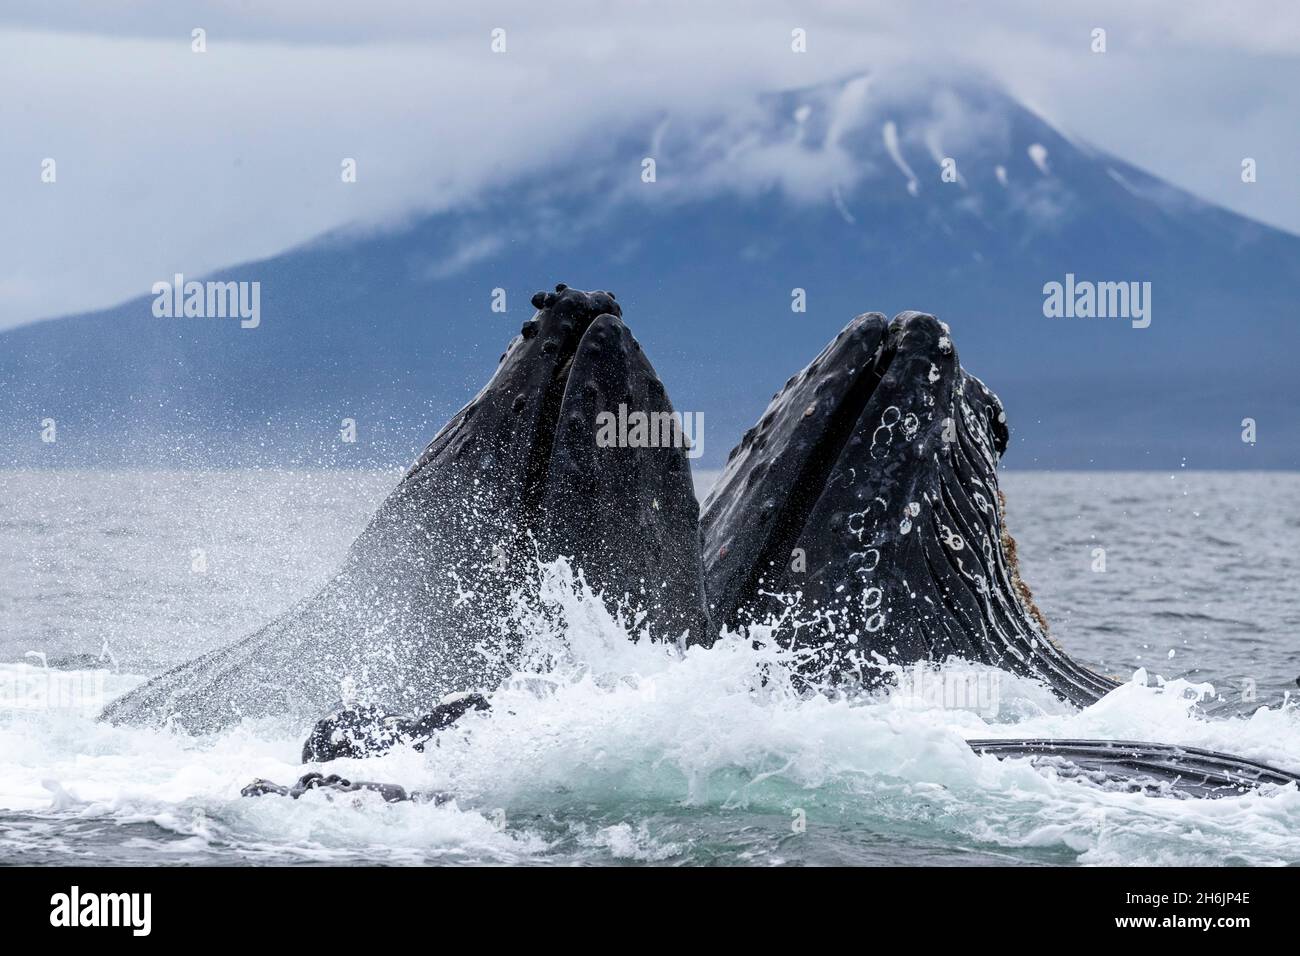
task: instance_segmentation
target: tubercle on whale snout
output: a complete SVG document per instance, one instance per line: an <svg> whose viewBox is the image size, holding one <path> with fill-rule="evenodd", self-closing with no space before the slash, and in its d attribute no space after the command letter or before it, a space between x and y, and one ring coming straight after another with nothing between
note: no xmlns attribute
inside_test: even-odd
<svg viewBox="0 0 1300 956"><path fill-rule="evenodd" d="M553 292L539 291L530 300L538 312L522 323L519 334L513 338L499 358L497 372L486 386L434 436L408 471L403 481L411 481L422 469L444 452L444 438L481 413L494 387L506 386L510 393L508 413L518 421L525 421L530 411L535 417L535 435L540 448L533 448L528 465L523 468L526 504L536 505L535 495L528 492L538 485L538 471L544 466L575 355L591 327L606 315L621 323L622 310L613 292L600 290L588 292L559 283ZM521 381L511 382L510 360L538 371L533 377L514 375ZM514 439L512 431L502 431L497 440L504 443Z"/></svg>
<svg viewBox="0 0 1300 956"><path fill-rule="evenodd" d="M553 292L540 291L531 296L531 303L538 311L555 310L562 306L565 300L589 302L597 308L588 310L600 314L607 313L622 316L621 306L617 303L615 294L607 289L588 292L572 289L564 283L558 283ZM605 297L609 304L603 302L597 297Z"/></svg>

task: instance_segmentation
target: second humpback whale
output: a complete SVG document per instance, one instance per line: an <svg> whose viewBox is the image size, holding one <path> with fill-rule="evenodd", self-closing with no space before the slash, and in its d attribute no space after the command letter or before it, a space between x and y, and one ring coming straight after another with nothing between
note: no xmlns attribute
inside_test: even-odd
<svg viewBox="0 0 1300 956"><path fill-rule="evenodd" d="M1086 707L1120 684L1075 662L1053 639L1020 572L996 470L1010 433L1001 402L989 388L962 368L948 327L929 314L905 311L889 321L880 313L859 314L803 370L790 378L729 456L726 469L706 499L702 515L706 585L714 620L738 629L750 621L775 623L776 640L799 652L802 668L820 682L880 682L887 667L958 657L1039 679L1066 701ZM1022 758L1059 775L1151 794L1214 797L1243 793L1261 786L1300 783L1300 775L1239 757L1186 747L1130 741L1000 739L967 741L976 752L1002 758Z"/></svg>
<svg viewBox="0 0 1300 956"><path fill-rule="evenodd" d="M783 629L786 640L805 651L811 671L868 679L877 663L905 664L956 656L1042 679L1060 696L1081 706L1099 699L1118 683L1077 664L1053 641L1018 570L1014 542L1008 531L995 469L1009 439L1005 414L996 395L961 367L948 328L928 314L906 311L889 322L879 312L859 315L803 370L791 378L729 456L727 468L703 506L707 590L715 616L727 624L774 617L793 593L801 602Z"/></svg>

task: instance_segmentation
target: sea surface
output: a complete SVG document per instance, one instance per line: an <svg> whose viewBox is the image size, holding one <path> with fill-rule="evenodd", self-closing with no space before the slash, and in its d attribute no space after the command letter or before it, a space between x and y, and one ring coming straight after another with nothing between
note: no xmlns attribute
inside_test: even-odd
<svg viewBox="0 0 1300 956"><path fill-rule="evenodd" d="M400 472L144 471L0 471L0 863L744 864L1247 865L1300 863L1300 791L1291 788L1214 801L1154 798L1052 777L1019 762L976 756L962 741L977 737L1058 736L1148 740L1208 747L1300 769L1300 712L1292 699L1300 664L1300 473L1003 473L1010 527L1019 544L1022 570L1057 638L1075 657L1129 682L1080 713L1032 682L960 662L906 671L894 691L855 701L802 696L781 679L772 653L736 638L677 657L660 645L634 644L563 569L552 575L546 673L524 671L496 691L492 713L467 719L426 754L404 749L370 761L338 761L329 768L345 775L455 793L450 804L384 804L375 795L240 798L240 789L257 776L292 783L307 726L259 720L207 738L105 725L93 719L101 704L167 666L238 638L290 607L326 580Z"/></svg>

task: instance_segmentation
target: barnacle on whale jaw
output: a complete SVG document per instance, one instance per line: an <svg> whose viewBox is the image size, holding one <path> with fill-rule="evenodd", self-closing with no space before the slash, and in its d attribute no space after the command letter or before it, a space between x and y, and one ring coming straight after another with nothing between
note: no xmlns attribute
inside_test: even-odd
<svg viewBox="0 0 1300 956"><path fill-rule="evenodd" d="M1007 558L1013 587L1027 610L1038 623L1043 633L1059 647L1061 646L1051 634L1046 617L1038 606L1033 596L1031 588L1021 575L1018 554L1017 544L1009 529L1006 517L1006 495L1000 488L997 495L1000 523L1002 531L1002 545Z"/></svg>

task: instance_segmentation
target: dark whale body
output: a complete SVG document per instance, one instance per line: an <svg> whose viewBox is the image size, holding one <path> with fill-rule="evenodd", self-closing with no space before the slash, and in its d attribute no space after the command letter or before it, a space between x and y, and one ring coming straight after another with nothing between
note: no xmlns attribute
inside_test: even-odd
<svg viewBox="0 0 1300 956"><path fill-rule="evenodd" d="M697 506L685 447L597 447L595 415L623 404L650 413L673 411L665 389L622 319L613 294L561 287L532 299L538 311L509 345L489 383L432 440L351 548L342 569L320 592L247 638L166 672L109 705L103 716L108 720L157 723L173 720L190 732L208 732L248 716L288 714L314 718L332 707L347 680L360 700L382 700L407 712L423 712L448 693L492 685L501 676L476 648L511 637L503 619L540 559L568 555L596 589L645 611L643 626L653 636L694 644L712 639L704 598Z"/></svg>
<svg viewBox="0 0 1300 956"><path fill-rule="evenodd" d="M775 638L803 652L805 669L820 679L878 681L878 661L895 665L960 657L1042 680L1060 697L1081 707L1094 702L1119 684L1076 663L1055 643L1018 572L1015 542L1008 533L996 469L1010 437L1002 403L985 385L961 367L947 327L927 313L905 312L888 322L880 312L859 315L802 371L789 379L729 457L727 467L707 498L701 515L707 590L715 623L737 628L751 622L778 622ZM968 741L974 751L1003 759L1021 758L1065 776L1157 795L1220 797L1271 785L1300 784L1300 775L1238 757L1185 747L1136 742L1001 739Z"/></svg>
<svg viewBox="0 0 1300 956"><path fill-rule="evenodd" d="M1007 531L996 470L1009 436L999 398L961 367L947 328L931 315L906 311L889 323L879 312L859 315L775 396L761 419L732 452L725 471L705 502L702 516L707 587L716 620L732 626L777 616L793 593L801 600L780 634L808 655L810 671L869 680L878 660L900 665L955 656L1043 679L1062 697L1079 705L1091 703L1117 685L1074 662L1053 642L1017 570L1014 543Z"/></svg>
<svg viewBox="0 0 1300 956"><path fill-rule="evenodd" d="M341 571L321 592L249 637L166 672L108 706L106 719L157 723L173 719L190 732L212 731L248 715L293 714L315 717L330 709L346 680L358 699L387 703L335 711L319 722L304 748L304 761L364 756L423 740L469 710L489 707L481 697L433 706L446 693L491 686L500 675L477 648L510 637L507 613L541 560L566 555L613 606L641 611L644 634L681 644L711 644L717 628L778 619L777 638L804 653L805 669L836 680L877 681L877 665L964 658L1042 679L1063 699L1086 706L1117 685L1073 661L1051 639L1019 572L995 471L1009 435L998 397L961 368L946 327L924 313L861 314L775 396L759 423L745 435L699 515L684 447L604 447L595 440L597 417L622 406L650 413L672 413L666 391L627 328L612 294L560 287L532 299L538 312L512 341L488 385L438 433L354 544ZM1183 747L1132 741L970 740L976 753L1024 759L1065 776L1152 793L1213 797L1300 781L1299 776L1246 759ZM312 772L290 788L255 780L244 795L375 790L389 801L450 798Z"/></svg>
<svg viewBox="0 0 1300 956"><path fill-rule="evenodd" d="M1300 776L1259 762L1198 748L1132 741L1055 739L1017 740L968 740L975 752L1004 759L1010 757L1027 759L1037 768L1050 770L1065 778L1075 778L1102 786L1119 784L1126 790L1152 795L1212 798L1236 795L1268 785L1279 786L1300 783Z"/></svg>

